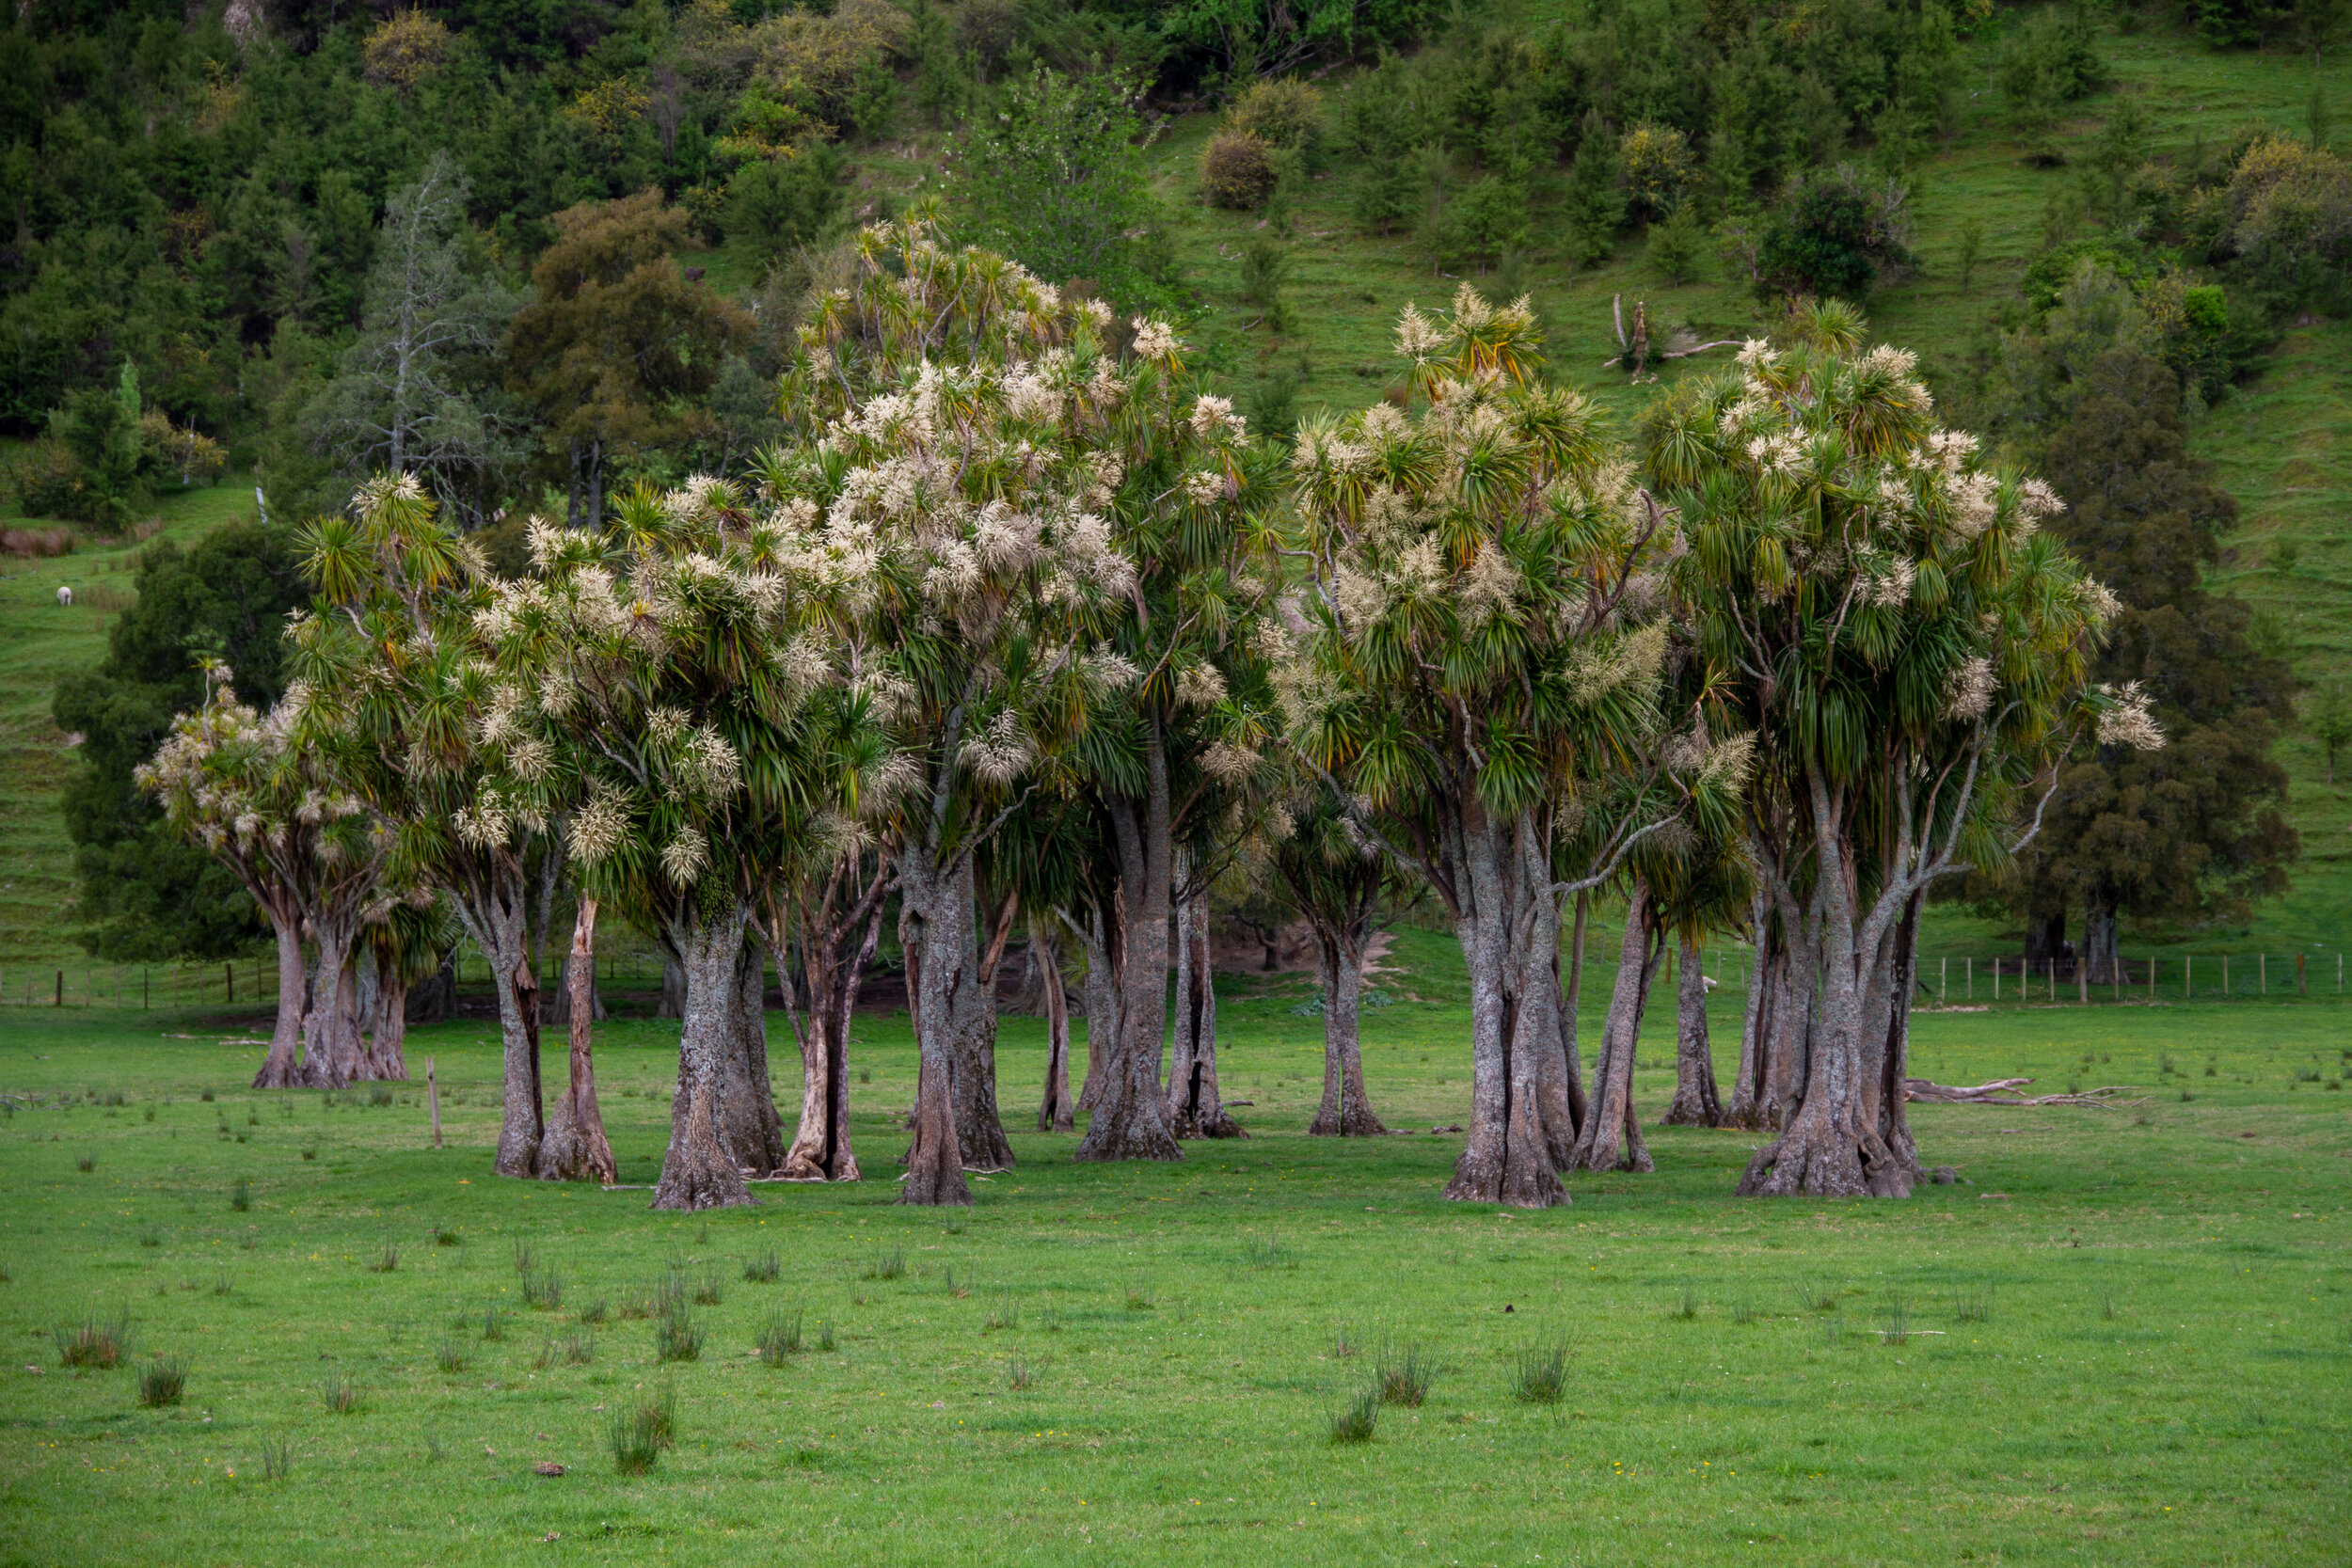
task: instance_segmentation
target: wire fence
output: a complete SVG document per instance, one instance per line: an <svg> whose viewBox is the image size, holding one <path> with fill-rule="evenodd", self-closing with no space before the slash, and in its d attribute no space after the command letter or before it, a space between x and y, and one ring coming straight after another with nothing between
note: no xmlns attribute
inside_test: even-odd
<svg viewBox="0 0 2352 1568"><path fill-rule="evenodd" d="M0 965L0 1006L174 1011L185 1008L275 1005L280 987L274 958L243 958L212 963L85 965L26 964ZM660 986L661 975L660 960L645 955L600 955L597 963L599 984L612 987ZM487 962L470 948L463 948L456 962L456 976L460 987L489 987L491 976Z"/></svg>
<svg viewBox="0 0 2352 1568"><path fill-rule="evenodd" d="M2015 955L1940 955L1924 958L1918 968L1915 1001L1941 1005L2083 1005L2171 1001L2299 1000L2344 994L2346 977L2344 954L2332 951L2314 960L2312 955L2224 954L2129 958L2108 966L2070 958L2029 958ZM249 958L214 963L0 966L0 1006L171 1011L194 1007L261 1006L278 1001L278 968L271 958ZM660 987L662 965L652 954L599 955L598 984L617 990ZM1717 942L1703 949L1704 971L1718 988L1745 990L1752 948ZM459 953L455 971L460 987L487 989L492 979L486 960L469 947ZM1613 966L1599 954L1588 955L1588 970L1606 973Z"/></svg>

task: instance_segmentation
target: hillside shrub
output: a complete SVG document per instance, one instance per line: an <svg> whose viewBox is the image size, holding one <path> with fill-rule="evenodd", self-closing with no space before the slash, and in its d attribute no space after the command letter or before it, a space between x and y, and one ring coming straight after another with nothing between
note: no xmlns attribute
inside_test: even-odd
<svg viewBox="0 0 2352 1568"><path fill-rule="evenodd" d="M1263 136L1248 130L1224 130L1213 136L1201 155L1200 177L1203 195L1212 205L1232 210L1254 210L1263 205L1274 189L1278 177L1273 147Z"/></svg>

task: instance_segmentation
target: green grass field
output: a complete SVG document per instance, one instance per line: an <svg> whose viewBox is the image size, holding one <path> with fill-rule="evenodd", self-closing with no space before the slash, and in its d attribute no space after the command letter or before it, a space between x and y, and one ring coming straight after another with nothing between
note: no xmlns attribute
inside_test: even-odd
<svg viewBox="0 0 2352 1568"><path fill-rule="evenodd" d="M2116 1110L1915 1106L1924 1157L1963 1179L1900 1202L1755 1202L1728 1196L1753 1134L1652 1129L1658 1175L1576 1179L1571 1207L1518 1214L1439 1201L1468 1100L1458 971L1440 937L1405 933L1367 1025L1367 1072L1378 1109L1410 1135L1344 1145L1302 1135L1319 1087L1320 1035L1296 975L1224 986L1224 1076L1251 1138L1189 1148L1179 1166L1074 1166L1070 1137L1028 1133L1042 1061L1037 1023L1008 1020L999 1059L1019 1164L949 1216L892 1205L914 1059L903 1019L861 1019L853 1056L861 1185L759 1188L756 1208L682 1217L646 1209L665 1134L677 1026L625 1021L600 1030L598 1064L623 1190L506 1183L487 1173L497 1117L493 1030L471 1021L414 1032L411 1067L437 1058L448 1147L430 1148L421 1092L251 1094L256 1018L11 1008L1 1014L0 1258L0 1563L696 1561L1260 1563L2325 1563L2344 1561L2352 1404L2345 1005L2328 1001L1933 1011L1916 1020L1916 1069L1947 1083L2027 1073L2042 1087L2132 1084L2143 1103ZM698 1360L659 1362L655 1323L620 1313L669 1277L716 1284ZM1424 1403L1385 1406L1368 1445L1333 1444L1328 1423L1376 1378L1385 1350L1435 1367ZM608 1423L669 1395L676 1442L644 1476L618 1473ZM126 1317L125 1366L80 1372L61 1365L55 1330ZM1655 1117L1671 1085L1671 1021L1654 1021L1637 1093ZM1518 1398L1521 1356L1566 1348L1559 1402ZM765 1366L754 1344L773 1313L803 1313L804 1352ZM184 1363L183 1402L142 1408L139 1379L154 1356ZM527 1306L516 1249L563 1279L560 1304ZM1715 993L1718 1040L1736 1034L1739 994ZM781 1277L747 1282L744 1264L774 1250Z"/></svg>

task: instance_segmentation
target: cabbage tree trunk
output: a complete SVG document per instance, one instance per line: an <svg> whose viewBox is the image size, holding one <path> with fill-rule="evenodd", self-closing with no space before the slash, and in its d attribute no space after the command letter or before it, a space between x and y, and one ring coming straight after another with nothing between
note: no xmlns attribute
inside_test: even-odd
<svg viewBox="0 0 2352 1568"><path fill-rule="evenodd" d="M657 1210L691 1211L751 1203L743 1174L724 1140L729 1059L741 1048L739 1028L741 965L747 911L737 905L707 919L691 909L675 918L667 937L678 958L686 983L678 1078L673 1098L673 1131L652 1205Z"/></svg>
<svg viewBox="0 0 2352 1568"><path fill-rule="evenodd" d="M1682 941L1677 955L1677 1083L1676 1094L1661 1122L1665 1125L1688 1125L1712 1128L1724 1125L1724 1116L1712 1060L1707 1012L1707 991L1701 946L1693 941Z"/></svg>
<svg viewBox="0 0 2352 1568"><path fill-rule="evenodd" d="M1177 874L1185 886L1175 906L1176 977L1173 1040L1168 1086L1168 1116L1176 1138L1231 1138L1248 1135L1224 1108L1218 1090L1216 1041L1216 1005L1206 889L1194 884L1189 863ZM1180 851L1180 862L1190 860Z"/></svg>
<svg viewBox="0 0 2352 1568"><path fill-rule="evenodd" d="M1561 1053L1559 990L1556 981L1559 904L1549 887L1550 864L1526 816L1498 818L1488 814L1472 787L1459 789L1441 804L1438 829L1454 873L1455 895L1450 902L1471 985L1472 1097L1468 1139L1444 1195L1448 1199L1540 1209L1567 1201L1542 1112L1538 1086L1546 1056Z"/></svg>
<svg viewBox="0 0 2352 1568"><path fill-rule="evenodd" d="M1089 1038L1103 1032L1103 1085L1087 1131L1073 1157L1078 1161L1180 1160L1184 1157L1168 1121L1168 1103L1160 1078L1167 1031L1173 870L1171 800L1163 736L1155 720L1146 727L1144 796L1107 796L1103 804L1111 827L1120 873L1117 884L1097 901L1114 908L1108 922L1119 939L1103 955L1115 967L1104 978L1104 999L1117 1007L1116 1031L1109 1031L1089 1011Z"/></svg>
<svg viewBox="0 0 2352 1568"><path fill-rule="evenodd" d="M304 1082L299 1053L307 980L304 952L297 915L264 902L263 907L272 921L278 956L278 996L276 1016L269 1048L251 1085L257 1089L298 1086Z"/></svg>
<svg viewBox="0 0 2352 1568"><path fill-rule="evenodd" d="M1645 879L1637 877L1630 893L1618 968L1588 1100L1589 1112L1576 1144L1571 1168L1589 1171L1626 1170L1647 1173L1655 1168L1642 1137L1632 1092L1640 1026L1663 950L1663 934L1658 909Z"/></svg>
<svg viewBox="0 0 2352 1568"><path fill-rule="evenodd" d="M596 1092L593 1065L595 934L598 905L594 898L580 897L564 974L572 993L565 1008L569 1040L567 1091L555 1101L548 1117L540 1154L540 1174L548 1180L617 1182L617 1165L603 1125Z"/></svg>
<svg viewBox="0 0 2352 1568"><path fill-rule="evenodd" d="M1370 1103L1364 1082L1360 1056L1359 1016L1365 943L1360 932L1347 933L1317 921L1318 975L1324 1000L1324 1078L1322 1099L1308 1133L1324 1136L1379 1136L1388 1131Z"/></svg>
<svg viewBox="0 0 2352 1568"><path fill-rule="evenodd" d="M917 1089L900 1201L914 1206L969 1206L973 1196L963 1178L965 1161L956 1112L956 1081L963 1063L955 1042L955 1029L971 1022L957 1013L978 1001L971 879L957 865L940 866L921 846L909 846L898 857L898 879L901 892L900 938L905 956L919 1056Z"/></svg>
<svg viewBox="0 0 2352 1568"><path fill-rule="evenodd" d="M1059 948L1049 918L1034 919L1031 929L1031 954L1038 970L1047 1030L1048 1056L1038 1118L1039 1132L1074 1132L1074 1110L1070 1081L1071 1015Z"/></svg>

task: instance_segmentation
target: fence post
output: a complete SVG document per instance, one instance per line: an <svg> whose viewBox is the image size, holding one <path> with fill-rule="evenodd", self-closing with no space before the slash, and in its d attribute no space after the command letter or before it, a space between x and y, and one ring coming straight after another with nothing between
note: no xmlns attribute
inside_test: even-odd
<svg viewBox="0 0 2352 1568"><path fill-rule="evenodd" d="M55 1006L61 1008L63 1001L63 990L64 971L60 967L56 973Z"/></svg>
<svg viewBox="0 0 2352 1568"><path fill-rule="evenodd" d="M1968 1000L1973 1001L1973 955L1964 959L1966 994Z"/></svg>
<svg viewBox="0 0 2352 1568"><path fill-rule="evenodd" d="M1939 990L1939 1006L1948 1001L1948 956L1940 958Z"/></svg>
<svg viewBox="0 0 2352 1568"><path fill-rule="evenodd" d="M2157 998L2157 973L2160 961L2155 956L2152 955L2150 962L2149 990L2149 996L2152 1003Z"/></svg>
<svg viewBox="0 0 2352 1568"><path fill-rule="evenodd" d="M2222 973L2222 992L2225 1000L2231 996L2230 965L2230 956L2226 953L2221 956Z"/></svg>
<svg viewBox="0 0 2352 1568"><path fill-rule="evenodd" d="M2266 996L2266 954L2258 955L2258 995Z"/></svg>
<svg viewBox="0 0 2352 1568"><path fill-rule="evenodd" d="M2298 997L2307 997L2308 993L2304 953L2298 952L2296 957L2296 987Z"/></svg>
<svg viewBox="0 0 2352 1568"><path fill-rule="evenodd" d="M428 1054L427 1063L427 1085L433 1141L435 1148L442 1148L438 1098L434 1058Z"/></svg>
<svg viewBox="0 0 2352 1568"><path fill-rule="evenodd" d="M2193 955L2185 955L2185 1000L2193 1000Z"/></svg>

